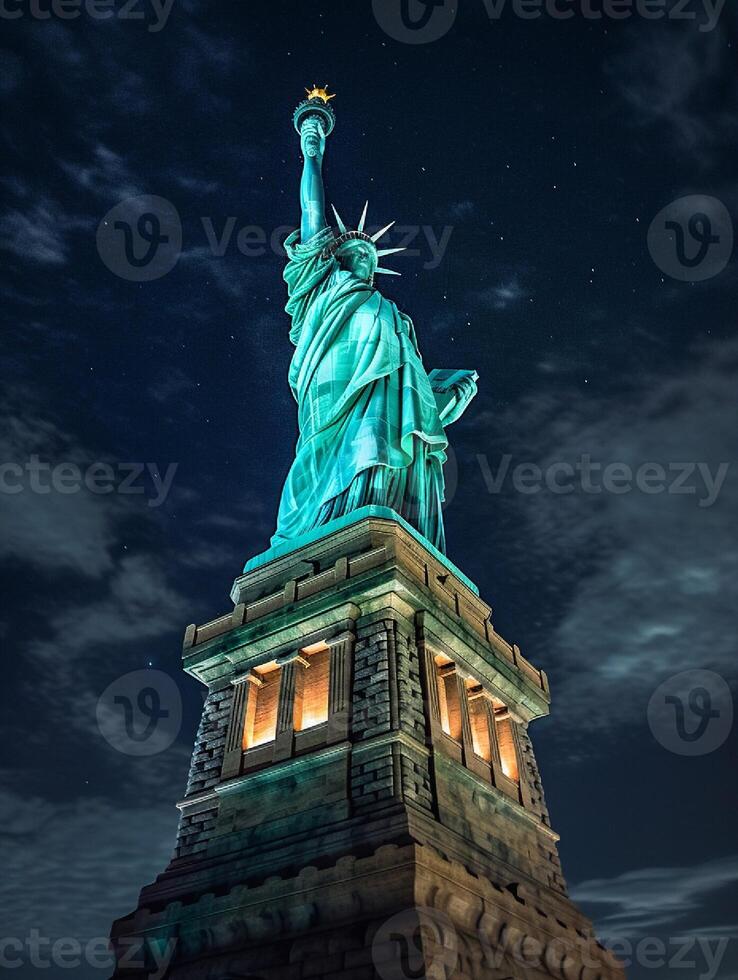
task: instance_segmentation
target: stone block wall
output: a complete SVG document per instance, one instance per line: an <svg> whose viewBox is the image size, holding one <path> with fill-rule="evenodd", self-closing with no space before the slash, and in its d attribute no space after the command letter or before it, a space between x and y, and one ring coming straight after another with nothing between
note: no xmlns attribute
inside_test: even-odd
<svg viewBox="0 0 738 980"><path fill-rule="evenodd" d="M411 746L400 744L398 748L402 794L403 801L433 814L434 806L433 789L430 768L429 754L420 751Z"/></svg>
<svg viewBox="0 0 738 980"><path fill-rule="evenodd" d="M415 624L396 622L394 634L394 642L396 657L396 665L399 712L399 728L423 744L426 738L426 710L420 676L420 661L416 638Z"/></svg>
<svg viewBox="0 0 738 980"><path fill-rule="evenodd" d="M210 692L206 699L193 750L185 798L197 797L213 788L220 780L234 688L230 685ZM217 801L209 805L205 804L182 808L179 825L174 859L188 858L206 850L214 829L217 816Z"/></svg>
<svg viewBox="0 0 738 980"><path fill-rule="evenodd" d="M216 826L218 811L216 806L195 812L183 812L180 818L174 862L182 858L189 858L206 851Z"/></svg>
<svg viewBox="0 0 738 980"><path fill-rule="evenodd" d="M519 723L517 731L521 754L523 773L528 792L527 806L547 829L551 824L543 788L541 777L527 725ZM548 884L557 891L567 895L567 888L557 847L554 839L539 834L538 843L538 853L548 876Z"/></svg>
<svg viewBox="0 0 738 980"><path fill-rule="evenodd" d="M519 724L517 729L522 761L523 773L529 792L529 805L531 810L535 812L541 822L547 827L551 826L550 818L545 799L541 777L527 725Z"/></svg>
<svg viewBox="0 0 738 980"><path fill-rule="evenodd" d="M394 662L390 671L390 659L394 660L394 620L368 617L368 621L358 621L357 626L357 638L354 650L354 667L352 701L352 737L354 741L360 741L390 732L392 725L391 673L394 674Z"/></svg>
<svg viewBox="0 0 738 980"><path fill-rule="evenodd" d="M416 645L414 624L394 610L388 609L363 617L357 621L357 639L354 652L353 703L351 734L353 744L351 771L351 795L354 806L360 811L391 799L410 803L428 811L433 810L428 753L425 749L426 729L418 650Z"/></svg>
<svg viewBox="0 0 738 980"><path fill-rule="evenodd" d="M169 948L167 980L384 980L414 976L459 980L624 980L619 966L597 943L572 905L541 906L539 897L472 873L464 864L442 857L434 849L410 844L403 847L385 846L362 858L347 855L325 868L305 867L294 877L273 876L252 888L241 885L223 893L208 892L167 909L139 912L126 933L144 936L149 958L146 970L128 968L121 958L115 980L142 979L154 971L153 949Z"/></svg>
<svg viewBox="0 0 738 980"><path fill-rule="evenodd" d="M376 808L378 804L392 799L397 795L396 778L396 763L391 742L384 742L374 746L359 747L352 752L351 767L351 797L356 812Z"/></svg>
<svg viewBox="0 0 738 980"><path fill-rule="evenodd" d="M195 742L185 798L190 797L211 788L220 781L220 771L222 766L233 693L233 687L229 684L217 690L211 690L206 699Z"/></svg>

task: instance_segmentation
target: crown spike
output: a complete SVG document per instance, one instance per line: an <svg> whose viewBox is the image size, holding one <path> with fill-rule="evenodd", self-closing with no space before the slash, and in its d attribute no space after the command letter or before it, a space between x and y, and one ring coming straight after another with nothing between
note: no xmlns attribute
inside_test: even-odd
<svg viewBox="0 0 738 980"><path fill-rule="evenodd" d="M331 205L341 234L347 234L347 229L345 225L337 211L334 205Z"/></svg>
<svg viewBox="0 0 738 980"><path fill-rule="evenodd" d="M392 275L401 277L402 273L392 270L386 269L378 266L375 270L376 275L377 274Z"/></svg>
<svg viewBox="0 0 738 980"><path fill-rule="evenodd" d="M375 234L371 236L372 241L376 242L387 233L388 230L393 227L396 221L392 221L386 226Z"/></svg>
<svg viewBox="0 0 738 980"><path fill-rule="evenodd" d="M376 254L381 257L402 252L406 251L408 249L405 247L396 247L392 248L378 249Z"/></svg>
<svg viewBox="0 0 738 980"><path fill-rule="evenodd" d="M357 230L363 233L366 220L368 209L368 200L364 207L361 218L359 222Z"/></svg>

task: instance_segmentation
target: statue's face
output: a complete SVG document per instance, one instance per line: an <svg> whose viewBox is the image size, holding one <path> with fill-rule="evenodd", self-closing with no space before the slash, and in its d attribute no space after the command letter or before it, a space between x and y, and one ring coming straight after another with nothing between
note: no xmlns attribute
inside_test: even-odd
<svg viewBox="0 0 738 980"><path fill-rule="evenodd" d="M376 250L368 244L361 241L352 241L345 244L337 253L337 257L342 267L364 281L371 281L377 266L377 259Z"/></svg>

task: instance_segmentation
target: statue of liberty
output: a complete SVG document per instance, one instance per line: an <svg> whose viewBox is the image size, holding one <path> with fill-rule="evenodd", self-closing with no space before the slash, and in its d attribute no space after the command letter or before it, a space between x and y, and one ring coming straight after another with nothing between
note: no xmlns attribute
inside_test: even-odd
<svg viewBox="0 0 738 980"><path fill-rule="evenodd" d="M372 236L365 232L367 206L355 231L347 229L334 207L338 235L326 223L322 167L327 138L336 122L327 90L314 88L295 112L295 126L300 135L304 164L300 193L302 211L300 228L284 242L288 260L284 276L288 289L287 312L291 318L290 340L295 346L288 379L298 406L299 437L294 461L285 482L272 546L279 546L368 504L393 509L442 553L446 553L442 513L447 439L445 428L460 417L477 390L475 371L425 371L412 320L374 286L376 274L399 274L379 267L379 258L404 249L376 247L391 224Z"/></svg>

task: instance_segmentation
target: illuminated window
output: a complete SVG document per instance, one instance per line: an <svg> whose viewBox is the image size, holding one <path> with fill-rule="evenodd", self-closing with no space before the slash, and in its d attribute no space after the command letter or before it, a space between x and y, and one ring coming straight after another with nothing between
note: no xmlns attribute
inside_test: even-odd
<svg viewBox="0 0 738 980"><path fill-rule="evenodd" d="M495 711L496 730L502 770L507 777L515 782L519 782L519 772L513 724L507 709L503 707Z"/></svg>
<svg viewBox="0 0 738 980"><path fill-rule="evenodd" d="M439 655L436 659L436 669L442 731L457 742L462 740L462 722L461 709L455 664L446 658Z"/></svg>
<svg viewBox="0 0 738 980"><path fill-rule="evenodd" d="M295 731L302 731L324 723L328 720L331 651L327 645L322 644L302 649L301 654L307 659L308 665L304 670L301 693L296 698L294 717Z"/></svg>
<svg viewBox="0 0 738 980"><path fill-rule="evenodd" d="M280 688L281 671L279 667L272 666L263 668L257 668L258 682L254 683L249 694L244 729L244 739L243 746L245 750L273 741L276 736L276 730Z"/></svg>
<svg viewBox="0 0 738 980"><path fill-rule="evenodd" d="M481 686L470 680L467 684L467 692L469 712L469 718L472 736L473 749L476 755L488 762L492 761L492 753L489 724L489 716L487 702Z"/></svg>

